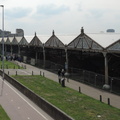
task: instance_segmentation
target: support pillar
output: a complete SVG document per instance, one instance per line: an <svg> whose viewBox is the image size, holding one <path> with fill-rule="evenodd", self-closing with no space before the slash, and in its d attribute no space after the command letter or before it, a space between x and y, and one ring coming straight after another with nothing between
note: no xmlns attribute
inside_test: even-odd
<svg viewBox="0 0 120 120"><path fill-rule="evenodd" d="M5 44L5 56L7 51L7 46Z"/></svg>
<svg viewBox="0 0 120 120"><path fill-rule="evenodd" d="M107 52L103 52L105 65L105 84L103 85L103 89L108 89L106 90L110 89L109 81L108 76L108 63Z"/></svg>
<svg viewBox="0 0 120 120"><path fill-rule="evenodd" d="M12 50L13 52L12 48L12 44L11 47L11 56L12 54Z"/></svg>
<svg viewBox="0 0 120 120"><path fill-rule="evenodd" d="M68 52L66 47L65 49L66 57L65 67L67 74L68 72Z"/></svg>
<svg viewBox="0 0 120 120"><path fill-rule="evenodd" d="M43 68L45 68L45 63L46 59L45 52L44 43L43 46Z"/></svg>
<svg viewBox="0 0 120 120"><path fill-rule="evenodd" d="M20 55L20 46L18 44L18 55Z"/></svg>
<svg viewBox="0 0 120 120"><path fill-rule="evenodd" d="M37 63L38 53L37 51L36 53L36 57L34 58L36 58L35 62Z"/></svg>
<svg viewBox="0 0 120 120"><path fill-rule="evenodd" d="M66 60L65 65L65 69L66 71L65 76L67 79L67 81L69 76L68 67L68 54L67 45L65 48Z"/></svg>

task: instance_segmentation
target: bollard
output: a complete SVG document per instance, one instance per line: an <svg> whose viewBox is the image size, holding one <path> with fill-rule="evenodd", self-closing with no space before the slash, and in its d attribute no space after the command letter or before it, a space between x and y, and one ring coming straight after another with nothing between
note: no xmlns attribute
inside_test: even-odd
<svg viewBox="0 0 120 120"><path fill-rule="evenodd" d="M9 72L8 70L8 74L9 76Z"/></svg>
<svg viewBox="0 0 120 120"><path fill-rule="evenodd" d="M33 76L33 72L32 70L32 74Z"/></svg>
<svg viewBox="0 0 120 120"><path fill-rule="evenodd" d="M69 82L69 78L67 78L67 82Z"/></svg>
<svg viewBox="0 0 120 120"><path fill-rule="evenodd" d="M25 70L26 69L26 65L24 65Z"/></svg>
<svg viewBox="0 0 120 120"><path fill-rule="evenodd" d="M108 105L110 105L110 98L108 98Z"/></svg>
<svg viewBox="0 0 120 120"><path fill-rule="evenodd" d="M40 72L40 77L41 75L41 70Z"/></svg>
<svg viewBox="0 0 120 120"><path fill-rule="evenodd" d="M44 76L44 71L43 73L43 78Z"/></svg>
<svg viewBox="0 0 120 120"><path fill-rule="evenodd" d="M17 76L17 72L16 70L16 74Z"/></svg>
<svg viewBox="0 0 120 120"><path fill-rule="evenodd" d="M79 87L79 93L81 93L81 87Z"/></svg>
<svg viewBox="0 0 120 120"><path fill-rule="evenodd" d="M100 102L102 102L102 95L100 95Z"/></svg>

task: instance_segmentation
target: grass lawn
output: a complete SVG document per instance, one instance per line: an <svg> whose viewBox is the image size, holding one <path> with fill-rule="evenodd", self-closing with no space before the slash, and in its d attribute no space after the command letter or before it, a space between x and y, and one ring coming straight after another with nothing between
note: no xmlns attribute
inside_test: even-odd
<svg viewBox="0 0 120 120"><path fill-rule="evenodd" d="M0 104L0 120L10 120L10 119Z"/></svg>
<svg viewBox="0 0 120 120"><path fill-rule="evenodd" d="M10 61L6 61L5 59L4 64L4 68L7 69L21 69L23 67L21 67L18 65L17 65ZM0 67L2 70L2 61L0 61Z"/></svg>
<svg viewBox="0 0 120 120"><path fill-rule="evenodd" d="M44 98L51 103L69 115L76 120L120 120L120 109L115 108L106 104L102 103L101 102L83 94L81 94L78 92L72 89L65 87L61 87L61 85L60 84L49 79L45 78L41 76L11 76L13 77L20 82L29 88L33 91L40 96Z"/></svg>

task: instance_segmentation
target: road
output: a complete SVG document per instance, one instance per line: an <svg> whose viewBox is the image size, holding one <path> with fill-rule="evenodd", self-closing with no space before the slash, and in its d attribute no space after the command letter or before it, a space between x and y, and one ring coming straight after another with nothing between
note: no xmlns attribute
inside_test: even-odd
<svg viewBox="0 0 120 120"><path fill-rule="evenodd" d="M26 97L10 84L6 81L4 79L4 82L0 76L0 103L10 118L12 120L53 120L53 118L52 118L42 110L38 107L31 101Z"/></svg>

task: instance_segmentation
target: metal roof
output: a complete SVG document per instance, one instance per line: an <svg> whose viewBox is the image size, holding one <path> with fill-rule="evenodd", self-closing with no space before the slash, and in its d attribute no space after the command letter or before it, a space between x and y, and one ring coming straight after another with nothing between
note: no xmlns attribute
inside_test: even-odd
<svg viewBox="0 0 120 120"><path fill-rule="evenodd" d="M19 43L19 45L28 45L28 43L25 37L22 37L22 38Z"/></svg>
<svg viewBox="0 0 120 120"><path fill-rule="evenodd" d="M39 38L36 36L36 32L34 37L29 44L31 46L42 46L43 45Z"/></svg>
<svg viewBox="0 0 120 120"><path fill-rule="evenodd" d="M64 48L65 46L60 40L57 36L56 38L56 34L55 36L54 32L53 30L53 35L46 41L45 46L46 47L52 47L55 48L53 47L59 48L57 47L61 48Z"/></svg>
<svg viewBox="0 0 120 120"><path fill-rule="evenodd" d="M89 50L98 50L102 51L104 48L99 44L88 36L86 34L82 33L76 37L73 41L68 44L68 48L71 49L76 49Z"/></svg>
<svg viewBox="0 0 120 120"><path fill-rule="evenodd" d="M108 52L120 52L120 38L119 40L110 45L106 48Z"/></svg>
<svg viewBox="0 0 120 120"><path fill-rule="evenodd" d="M17 44L21 41L22 37L14 37L12 41L12 45L19 45Z"/></svg>
<svg viewBox="0 0 120 120"><path fill-rule="evenodd" d="M28 45L28 42L30 46L43 46L43 43L45 43L45 47L51 47L62 48L66 47L63 45L68 45L69 50L70 49L74 49L91 50L99 50L97 51L105 50L109 52L120 52L120 33L84 33L84 29L82 27L81 32L78 36L76 35L55 35L54 32L54 30L51 37L48 36L50 35L38 35L37 37L35 32L35 36L25 36L24 38L20 37L6 37L4 38L4 42L5 44L20 45ZM2 45L2 38L0 38L0 42Z"/></svg>
<svg viewBox="0 0 120 120"><path fill-rule="evenodd" d="M120 39L120 34L118 33L94 33L92 34L91 33L87 34L87 35L99 44L103 47L105 48L112 44L118 40Z"/></svg>

